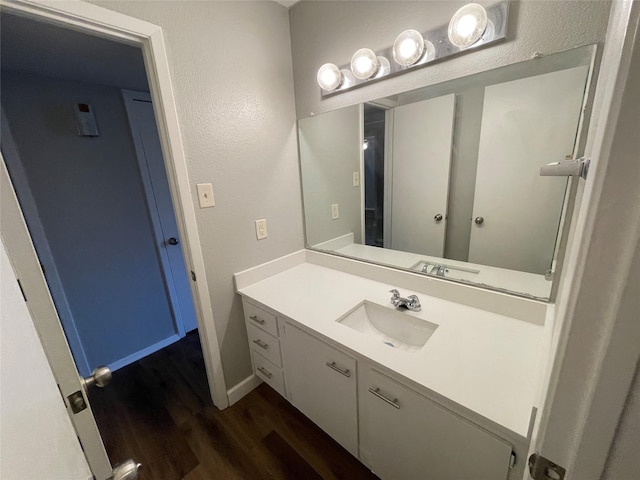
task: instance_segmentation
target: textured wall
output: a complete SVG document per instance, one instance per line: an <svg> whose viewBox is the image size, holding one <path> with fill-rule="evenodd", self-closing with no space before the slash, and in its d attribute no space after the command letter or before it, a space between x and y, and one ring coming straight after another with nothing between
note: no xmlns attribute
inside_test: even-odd
<svg viewBox="0 0 640 480"><path fill-rule="evenodd" d="M290 40L287 9L274 2L217 2L185 1L141 2L96 1L92 3L162 26L194 202L196 183L213 182L216 207L196 211L227 387L232 387L252 373L240 299L234 294L232 277L234 273L304 247L297 152ZM267 218L269 235L266 240L256 241L254 220Z"/></svg>
<svg viewBox="0 0 640 480"><path fill-rule="evenodd" d="M529 59L536 52L547 54L602 41L605 35L610 4L604 1L535 1L511 2L508 35L508 40L498 45L393 78L322 100L315 78L317 70L322 63L331 62L340 65L348 64L353 53L362 46L377 50L391 46L396 36L405 29L412 28L423 31L446 24L458 7L468 2L448 1L310 1L297 2L290 10L297 117L301 118L309 116L311 112L318 113L437 83ZM495 1L479 1L487 6Z"/></svg>
<svg viewBox="0 0 640 480"><path fill-rule="evenodd" d="M315 245L350 233L354 234L354 243L361 243L361 189L353 186L353 172L360 172L360 164L362 148L362 131L363 119L360 106L354 106L299 121L300 158L305 196L304 203L307 241L309 245ZM339 219L332 219L331 204L339 204Z"/></svg>

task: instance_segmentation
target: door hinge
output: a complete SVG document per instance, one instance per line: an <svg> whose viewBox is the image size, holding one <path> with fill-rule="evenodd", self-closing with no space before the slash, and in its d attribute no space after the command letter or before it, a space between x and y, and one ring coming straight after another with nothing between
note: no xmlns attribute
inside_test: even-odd
<svg viewBox="0 0 640 480"><path fill-rule="evenodd" d="M517 462L517 456L515 452L513 451L511 452L509 468L510 470L512 469L516 466Z"/></svg>
<svg viewBox="0 0 640 480"><path fill-rule="evenodd" d="M540 176L579 176L585 180L587 177L591 159L582 157L576 160L563 161L546 164L540 167Z"/></svg>
<svg viewBox="0 0 640 480"><path fill-rule="evenodd" d="M27 302L27 299L24 291L20 281L19 279L16 279L21 293L25 302Z"/></svg>
<svg viewBox="0 0 640 480"><path fill-rule="evenodd" d="M566 469L554 463L537 453L533 453L529 458L528 461L530 476L535 480L563 480L566 473Z"/></svg>

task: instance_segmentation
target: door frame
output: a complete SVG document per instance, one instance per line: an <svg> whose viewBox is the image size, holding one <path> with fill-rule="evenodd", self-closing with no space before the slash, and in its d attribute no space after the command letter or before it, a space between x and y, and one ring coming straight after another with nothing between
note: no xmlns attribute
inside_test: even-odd
<svg viewBox="0 0 640 480"><path fill-rule="evenodd" d="M632 58L637 63L640 52L640 4L631 0L616 0L612 4L605 46L585 153L593 161L586 182L580 181L578 203L571 229L573 233L564 262L565 273L560 280L558 301L555 307L553 346L543 384L547 384L532 438L530 453L536 452L567 470L566 479L599 480L603 473L640 357L640 324L637 320L637 293L625 291L627 281L631 276L632 262L640 246L640 205L637 194L637 181L640 168L637 158L636 120L640 110L635 92L629 92L629 87L640 83L640 71L632 68ZM527 471L523 479L530 478Z"/></svg>
<svg viewBox="0 0 640 480"><path fill-rule="evenodd" d="M226 408L229 404L209 291L184 152L182 146L179 125L162 31L160 27L144 21L78 0L54 2L43 0L0 0L2 11L141 48L144 60L172 198L186 266L195 274L196 282L190 282L209 385L214 405L220 409ZM82 388L78 374L27 229L2 159L2 180L8 182L2 189L3 200L2 233L7 249L30 303L34 322L64 397ZM74 416L67 405L93 472L97 478L107 478L111 470L101 442L99 446L91 445L96 439L82 438L84 428L89 424L89 431L97 432L90 408Z"/></svg>

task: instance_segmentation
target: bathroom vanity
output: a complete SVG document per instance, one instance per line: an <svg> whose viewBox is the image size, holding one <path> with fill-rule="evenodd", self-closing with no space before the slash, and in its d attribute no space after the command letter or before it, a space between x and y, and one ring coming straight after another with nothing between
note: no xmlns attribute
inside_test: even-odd
<svg viewBox="0 0 640 480"><path fill-rule="evenodd" d="M548 304L426 278L419 275L305 250L235 275L236 287L242 298L255 375L268 384L383 479L422 479L426 473L441 480L521 478L538 400L538 377L546 341L544 325ZM398 288L403 296L417 294L423 308L418 312L396 309L390 302L392 288ZM461 293L460 302L450 300Z"/></svg>

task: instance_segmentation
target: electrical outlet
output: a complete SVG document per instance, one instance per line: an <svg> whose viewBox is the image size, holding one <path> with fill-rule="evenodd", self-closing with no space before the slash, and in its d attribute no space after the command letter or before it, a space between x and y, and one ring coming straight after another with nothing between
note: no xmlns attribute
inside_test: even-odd
<svg viewBox="0 0 640 480"><path fill-rule="evenodd" d="M331 211L332 219L334 220L339 218L339 204L332 204L331 207Z"/></svg>
<svg viewBox="0 0 640 480"><path fill-rule="evenodd" d="M256 235L258 240L262 239L267 238L268 235L266 219L255 220L256 230Z"/></svg>
<svg viewBox="0 0 640 480"><path fill-rule="evenodd" d="M197 190L200 208L206 208L215 206L215 202L212 185L211 183L205 183L203 184L197 184Z"/></svg>
<svg viewBox="0 0 640 480"><path fill-rule="evenodd" d="M358 187L360 184L360 173L358 172L353 172L353 187Z"/></svg>

